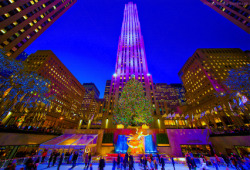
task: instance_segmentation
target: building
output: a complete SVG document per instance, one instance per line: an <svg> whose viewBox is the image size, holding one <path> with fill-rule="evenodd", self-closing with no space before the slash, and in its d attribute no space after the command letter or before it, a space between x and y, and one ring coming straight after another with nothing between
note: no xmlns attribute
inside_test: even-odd
<svg viewBox="0 0 250 170"><path fill-rule="evenodd" d="M94 93L94 98L98 99L100 95L100 92L94 83L83 83L83 85L85 89L86 93L85 92L85 96L89 93L93 91Z"/></svg>
<svg viewBox="0 0 250 170"><path fill-rule="evenodd" d="M203 3L211 8L226 18L245 31L250 34L250 4L249 0L222 0L218 1L212 0L201 0Z"/></svg>
<svg viewBox="0 0 250 170"><path fill-rule="evenodd" d="M154 83L155 91L155 96L160 113L164 119L164 123L167 129L168 128L177 128L181 126L187 126L187 122L184 120L184 116L183 109L185 107L186 101L185 94L185 90L182 84L174 84L160 83L156 83L155 85Z"/></svg>
<svg viewBox="0 0 250 170"><path fill-rule="evenodd" d="M109 116L111 116L113 111L114 106L118 101L120 95L125 84L133 77L142 83L144 88L146 97L151 100L154 107L156 102L154 95L154 90L152 76L149 72L148 69L145 50L143 37L141 33L141 29L138 15L137 6L131 2L125 5L123 22L122 25L121 34L119 39L116 64L115 68L115 72L112 77L110 85L109 96L107 107L107 113L105 119ZM159 114L155 108L154 115Z"/></svg>
<svg viewBox="0 0 250 170"><path fill-rule="evenodd" d="M0 2L0 20L1 24L0 29L0 49L4 49L6 51L6 55L15 58L21 53L38 37L53 23L61 16L73 5L76 3L76 0L50 0L46 1L38 0L24 0L20 1L10 0L4 0Z"/></svg>
<svg viewBox="0 0 250 170"><path fill-rule="evenodd" d="M100 93L98 89L95 85L94 83L83 83L83 87L85 88L85 92L84 99L83 99L81 111L83 116L83 123L82 121L83 128L90 128L92 121L96 121L97 117L99 116L98 113L99 101L99 97Z"/></svg>
<svg viewBox="0 0 250 170"><path fill-rule="evenodd" d="M55 98L52 103L52 107L51 111L47 115L46 121L42 124L45 126L51 126L60 119L61 123L58 125L64 128L73 128L77 127L80 119L82 115L79 114L82 106L82 102L84 97L85 91L84 87L80 83L74 76L65 66L53 52L49 50L40 50L35 53L31 54L24 62L25 69L27 72L31 72L35 71L39 75L51 81L51 89L50 94L56 94Z"/></svg>
<svg viewBox="0 0 250 170"><path fill-rule="evenodd" d="M110 88L111 84L111 80L107 80L106 83L105 89L104 96L105 101L108 101L109 97Z"/></svg>
<svg viewBox="0 0 250 170"><path fill-rule="evenodd" d="M245 52L240 49L236 48L223 48L221 49L197 49L195 53L190 57L179 72L179 76L181 79L186 90L186 95L188 108L186 112L188 114L189 120L193 122L193 126L206 126L210 127L211 126L217 128L218 126L227 128L228 125L236 124L240 126L244 124L244 119L246 119L244 111L238 107L237 103L239 104L240 100L239 96L231 96L231 92L229 87L224 83L227 78L231 69L237 69L250 64L250 59Z"/></svg>
<svg viewBox="0 0 250 170"><path fill-rule="evenodd" d="M167 83L156 83L155 85L154 83L155 89L155 95L160 112L161 115L172 113L179 113L181 114L180 110L178 110L179 106L185 105L186 101L185 94L185 90L182 84L172 84L168 85Z"/></svg>
<svg viewBox="0 0 250 170"><path fill-rule="evenodd" d="M16 57L16 60L23 61L24 61L28 58L29 54L27 54L24 50L21 54Z"/></svg>

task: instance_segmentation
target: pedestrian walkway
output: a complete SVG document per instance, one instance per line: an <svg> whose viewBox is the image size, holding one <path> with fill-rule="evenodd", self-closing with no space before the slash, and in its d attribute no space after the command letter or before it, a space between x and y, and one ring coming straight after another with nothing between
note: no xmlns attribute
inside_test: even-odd
<svg viewBox="0 0 250 170"><path fill-rule="evenodd" d="M38 170L57 170L57 166L52 167L48 168L47 169L47 165L43 164L42 164L38 166ZM188 167L184 165L180 164L176 164L176 170L188 170ZM72 170L83 170L84 166L84 164L80 164L73 168ZM71 165L61 165L60 170L67 170L71 169ZM112 170L112 163L107 163L104 169L105 170ZM172 164L166 164L165 169L166 170L173 170L173 168ZM140 164L135 164L135 170L142 170L143 168L138 165ZM98 165L99 164L95 163L93 165L93 170L98 170ZM219 170L226 170L226 168L224 165L223 167L219 167ZM209 170L216 170L216 169L212 167L208 167ZM235 170L235 168L230 168L230 170ZM200 168L197 168L197 170L200 170ZM161 168L159 167L158 169L160 170ZM19 170L19 167L16 169Z"/></svg>

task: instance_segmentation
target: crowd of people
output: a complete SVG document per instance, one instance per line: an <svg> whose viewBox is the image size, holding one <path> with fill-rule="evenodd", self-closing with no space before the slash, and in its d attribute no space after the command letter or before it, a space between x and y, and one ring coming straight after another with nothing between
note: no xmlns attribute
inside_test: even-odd
<svg viewBox="0 0 250 170"><path fill-rule="evenodd" d="M213 166L217 170L219 170L222 165L226 164L227 169L231 167L240 170L246 170L250 169L250 160L248 156L241 157L234 153L230 155L225 155L221 153L218 155L214 154L214 156L209 158L206 156L202 155L198 158L193 156L192 152L188 152L185 156L187 166L189 170L196 170L198 166L196 165L200 163L199 169L203 170L207 170L209 166ZM57 169L59 170L63 163L72 164L71 169L75 167L77 162L78 158L82 156L82 160L84 164L84 170L93 170L92 163L92 157L91 153L85 153L79 156L79 151L74 151L60 154L59 152L55 150L48 156L48 160L45 160L49 152L45 149L41 156L42 157L37 157L33 158L30 156L25 162L25 170L37 170L38 165L48 162L47 168L57 166ZM166 163L172 164L174 170L176 169L175 165L176 163L174 157L172 156L169 157L170 162L166 162L166 155L159 155L158 153L155 155L150 154L144 155L144 154L140 156L139 166L145 170L165 170ZM112 158L112 170L117 170L115 169L124 170L135 170L134 164L135 166L134 156L127 153L123 155L119 153L117 156ZM105 157L101 156L99 160L98 167L99 170L104 170L106 163ZM4 170L15 170L16 165L15 161L11 162Z"/></svg>
<svg viewBox="0 0 250 170"><path fill-rule="evenodd" d="M0 123L0 131L8 132L23 133L40 133L51 134L55 134L59 135L62 134L62 130L60 129L56 129L52 127L44 128L46 127L39 127L27 126L21 127L23 126L17 126L16 124L10 125L3 125L1 121Z"/></svg>
<svg viewBox="0 0 250 170"><path fill-rule="evenodd" d="M247 157L249 156L243 156L242 158L238 155L234 153L230 154L232 155L227 156L221 153L219 153L219 156L222 158L226 165L227 169L230 167L235 168L238 170L246 170L250 169L250 159ZM199 159L201 166L201 170L207 170L209 165L212 165L217 170L219 170L219 167L223 164L224 164L220 158L215 154L214 153L214 158L216 159L209 160L206 156L202 155L201 156ZM192 153L188 153L184 156L186 157L186 162L189 169L190 170L196 170L197 166L193 156Z"/></svg>

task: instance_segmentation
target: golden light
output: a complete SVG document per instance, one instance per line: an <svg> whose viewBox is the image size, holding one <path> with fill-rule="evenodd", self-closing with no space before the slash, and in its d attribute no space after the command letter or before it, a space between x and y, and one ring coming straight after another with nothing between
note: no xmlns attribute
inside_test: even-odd
<svg viewBox="0 0 250 170"><path fill-rule="evenodd" d="M124 129L124 125L122 124L118 124L117 127L117 129Z"/></svg>
<svg viewBox="0 0 250 170"><path fill-rule="evenodd" d="M150 127L145 124L143 124L142 127L142 129L150 129L148 128Z"/></svg>
<svg viewBox="0 0 250 170"><path fill-rule="evenodd" d="M60 117L60 120L63 120L63 117Z"/></svg>

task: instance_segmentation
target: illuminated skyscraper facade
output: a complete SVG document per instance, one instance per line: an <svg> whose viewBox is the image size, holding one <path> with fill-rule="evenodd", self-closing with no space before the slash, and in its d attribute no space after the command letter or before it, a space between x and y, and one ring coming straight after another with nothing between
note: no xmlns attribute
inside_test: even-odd
<svg viewBox="0 0 250 170"><path fill-rule="evenodd" d="M217 12L232 22L239 27L245 31L250 34L250 1L248 0L201 0L204 4L210 7Z"/></svg>
<svg viewBox="0 0 250 170"><path fill-rule="evenodd" d="M228 125L234 124L238 121L238 125L243 125L243 121L239 119L239 116L235 116L232 112L236 113L237 111L233 110L231 106L233 105L231 96L223 96L226 94L231 93L231 89L225 83L225 81L229 75L229 71L233 69L237 69L245 66L250 64L250 60L246 53L240 49L236 48L223 48L221 49L197 49L195 53L189 58L182 68L179 73L179 77L180 77L186 90L186 95L188 107L185 114L189 114L189 118L192 119L195 126L212 126L217 127L218 124L222 125L222 123L225 128ZM237 91L243 94L246 93L243 91ZM246 119L243 116L242 119Z"/></svg>
<svg viewBox="0 0 250 170"><path fill-rule="evenodd" d="M69 9L72 5L76 3L77 0L17 0L1 0L0 3L0 49L4 49L6 51L6 55L15 58L21 53L53 23Z"/></svg>
<svg viewBox="0 0 250 170"><path fill-rule="evenodd" d="M119 39L116 64L115 68L115 72L112 77L110 86L109 97L108 101L107 114L112 114L113 109L118 100L124 86L129 80L133 77L142 83L145 91L145 96L152 101L153 106L155 106L155 102L154 91L152 76L149 74L148 69L145 50L143 37L141 33L141 29L139 20L138 15L137 6L131 2L125 5L121 34ZM156 109L153 113L156 114Z"/></svg>
<svg viewBox="0 0 250 170"><path fill-rule="evenodd" d="M52 109L47 115L46 122L44 122L44 126L53 126L55 122L59 122L59 118L61 117L64 119L61 122L60 126L64 128L73 128L78 126L80 116L80 112L85 93L85 89L75 77L65 66L54 53L50 50L38 50L37 52L30 55L24 62L25 70L28 72L35 72L39 75L51 81L51 89L49 94L55 94L55 99L51 102Z"/></svg>

